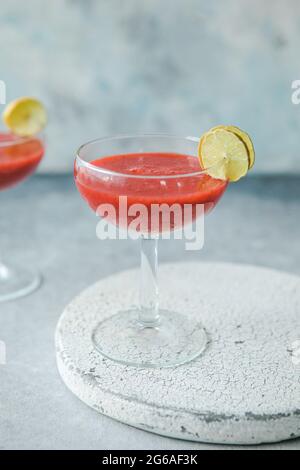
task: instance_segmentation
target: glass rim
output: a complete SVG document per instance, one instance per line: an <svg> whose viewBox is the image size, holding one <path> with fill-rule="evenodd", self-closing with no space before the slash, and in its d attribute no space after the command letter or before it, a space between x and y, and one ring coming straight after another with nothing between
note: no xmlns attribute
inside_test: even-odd
<svg viewBox="0 0 300 470"><path fill-rule="evenodd" d="M174 175L143 175L131 174L119 172L105 168L102 168L93 164L82 158L81 153L84 149L93 144L116 140L120 139L156 137L182 140L197 143L201 142L199 137L186 136L164 133L137 133L135 134L120 134L108 136L91 140L81 145L77 151L75 160L80 161L82 165L98 173L119 177L149 179L172 179L197 176L205 174L211 169L218 166L219 162L207 168L198 171L187 173L178 173ZM192 156L198 158L197 154Z"/></svg>
<svg viewBox="0 0 300 470"><path fill-rule="evenodd" d="M0 134L5 135L7 135L7 137L13 137L13 140L0 140L0 148L11 147L17 145L19 145L23 143L28 142L32 140L37 139L43 140L45 135L46 134L42 131L30 136L19 136L15 134L14 134L8 130L4 130L0 129Z"/></svg>

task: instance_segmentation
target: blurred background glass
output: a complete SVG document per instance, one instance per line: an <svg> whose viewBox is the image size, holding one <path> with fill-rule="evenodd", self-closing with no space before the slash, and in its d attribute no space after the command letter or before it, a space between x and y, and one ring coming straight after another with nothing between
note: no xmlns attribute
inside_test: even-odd
<svg viewBox="0 0 300 470"><path fill-rule="evenodd" d="M255 172L300 172L299 144L300 126L300 105L291 104L292 82L300 78L299 63L300 41L300 4L298 0L263 2L259 0L125 0L26 0L2 0L0 11L0 79L5 81L7 88L7 102L21 95L33 95L41 99L48 108L50 121L47 130L47 155L39 171L46 172L71 172L73 168L73 154L78 145L92 138L123 132L146 132L155 131L177 133L183 135L199 135L211 126L221 123L237 124L253 136L258 156Z"/></svg>

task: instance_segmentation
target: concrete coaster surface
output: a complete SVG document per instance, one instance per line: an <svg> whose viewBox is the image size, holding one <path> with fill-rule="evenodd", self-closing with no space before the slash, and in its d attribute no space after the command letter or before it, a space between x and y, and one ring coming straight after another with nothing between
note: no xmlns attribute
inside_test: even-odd
<svg viewBox="0 0 300 470"><path fill-rule="evenodd" d="M85 403L99 412L123 422L148 431L177 438L210 443L249 444L280 441L300 437L300 278L287 274L267 269L243 265L204 263L180 263L160 266L161 307L188 315L203 323L210 337L210 344L202 356L186 365L168 369L144 369L120 365L105 358L94 349L91 339L93 329L99 321L136 303L139 275L137 270L125 271L102 280L85 291L66 308L59 321L56 332L57 363L62 379L70 390Z"/></svg>

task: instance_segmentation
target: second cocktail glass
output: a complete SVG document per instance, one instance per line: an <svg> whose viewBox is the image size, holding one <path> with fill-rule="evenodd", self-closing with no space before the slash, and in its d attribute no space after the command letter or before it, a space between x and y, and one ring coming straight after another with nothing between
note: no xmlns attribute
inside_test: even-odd
<svg viewBox="0 0 300 470"><path fill-rule="evenodd" d="M157 134L120 136L101 139L87 143L80 148L77 154L75 164L75 179L78 190L93 210L97 212L102 204L110 204L116 211L116 224L123 228L132 222L132 216L122 217L120 209L120 196L126 196L128 208L139 203L148 210L143 230L139 230L141 242L140 306L125 311L115 312L98 324L93 333L93 341L97 350L110 359L129 365L147 367L171 367L191 361L203 352L207 344L207 337L204 327L190 318L187 312L180 312L163 310L159 308L157 274L158 265L157 248L159 233L165 230L160 221L155 230L151 230L151 206L164 204L166 208L176 204L181 208L190 205L192 220L197 216L196 206L201 204L206 212L214 207L227 188L227 181L212 178L205 169L201 168L197 155L198 139ZM171 216L169 230L178 229L185 221Z"/></svg>
<svg viewBox="0 0 300 470"><path fill-rule="evenodd" d="M42 135L27 137L21 137L5 132L0 132L0 192L8 189L24 180L35 171L43 156L44 152L44 140ZM11 256L6 263L2 258L2 254L0 251L0 302L16 299L32 292L39 287L41 280L40 275L32 269L31 265L24 265L19 263L15 256Z"/></svg>

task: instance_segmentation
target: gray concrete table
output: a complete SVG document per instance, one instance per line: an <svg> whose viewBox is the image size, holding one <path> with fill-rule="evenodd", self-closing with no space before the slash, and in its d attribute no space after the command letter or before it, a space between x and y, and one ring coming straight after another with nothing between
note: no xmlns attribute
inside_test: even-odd
<svg viewBox="0 0 300 470"><path fill-rule="evenodd" d="M0 339L6 343L7 353L7 365L0 365L0 449L228 449L228 446L213 446L169 439L138 430L114 421L91 410L70 393L61 381L56 368L53 337L57 321L66 304L83 289L101 278L121 270L136 266L139 262L138 242L128 241L98 241L95 234L96 219L76 192L71 177L57 176L36 176L16 189L1 193L0 226L0 253L8 259L10 255L38 266L44 275L44 283L41 289L29 297L0 305ZM199 252L186 252L182 241L161 241L160 246L160 261L205 260L247 263L275 268L300 275L300 252L299 248L300 230L299 214L300 200L300 178L274 176L249 178L231 186L215 211L206 221L206 240L204 249ZM258 449L300 449L300 439L283 443L262 446Z"/></svg>

